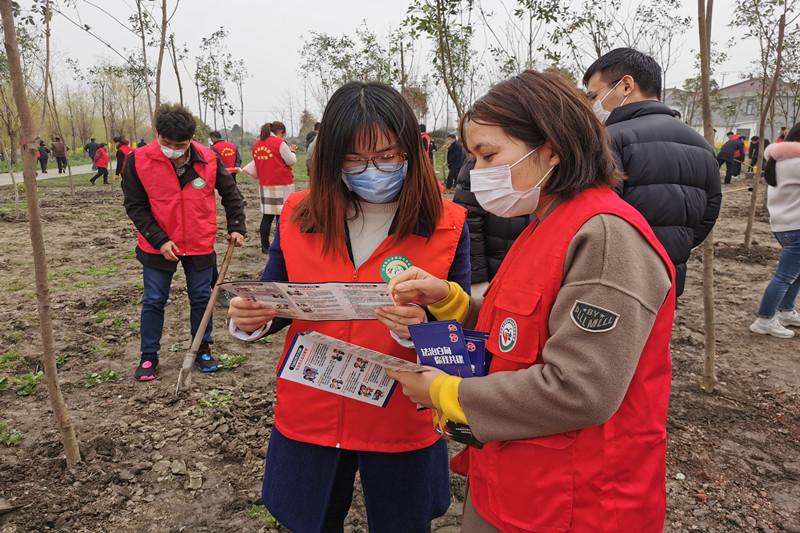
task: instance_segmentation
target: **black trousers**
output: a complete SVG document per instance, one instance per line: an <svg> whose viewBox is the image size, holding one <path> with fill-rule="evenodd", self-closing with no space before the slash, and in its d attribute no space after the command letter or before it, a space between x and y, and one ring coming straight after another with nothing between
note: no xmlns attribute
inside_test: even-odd
<svg viewBox="0 0 800 533"><path fill-rule="evenodd" d="M59 173L66 172L67 168L67 157L65 156L56 156L56 159Z"/></svg>
<svg viewBox="0 0 800 533"><path fill-rule="evenodd" d="M47 169L48 158L40 158L39 161L42 173L46 173Z"/></svg>
<svg viewBox="0 0 800 533"><path fill-rule="evenodd" d="M109 183L108 176L108 168L98 167L97 172L90 180L90 181L93 185L94 183L98 178L102 176L103 177L103 181L106 185L107 184Z"/></svg>
<svg viewBox="0 0 800 533"><path fill-rule="evenodd" d="M270 243L270 235L272 223L274 218L276 225L281 215L273 215L263 214L260 225L260 234L262 253L268 254Z"/></svg>

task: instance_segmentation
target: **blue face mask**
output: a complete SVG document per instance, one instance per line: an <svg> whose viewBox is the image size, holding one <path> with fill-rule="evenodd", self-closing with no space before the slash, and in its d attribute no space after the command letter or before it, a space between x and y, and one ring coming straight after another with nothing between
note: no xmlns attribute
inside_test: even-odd
<svg viewBox="0 0 800 533"><path fill-rule="evenodd" d="M342 172L342 178L348 189L367 202L380 204L391 202L397 198L401 190L406 177L408 164L404 162L401 168L393 172L383 172L370 163L365 171L359 174L351 175Z"/></svg>

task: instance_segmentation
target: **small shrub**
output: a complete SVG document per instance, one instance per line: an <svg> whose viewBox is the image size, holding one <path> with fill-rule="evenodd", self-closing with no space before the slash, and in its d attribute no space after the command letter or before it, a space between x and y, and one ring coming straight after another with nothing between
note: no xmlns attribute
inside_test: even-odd
<svg viewBox="0 0 800 533"><path fill-rule="evenodd" d="M12 350L0 355L0 369L12 368L17 364L19 357L19 352Z"/></svg>
<svg viewBox="0 0 800 533"><path fill-rule="evenodd" d="M208 392L205 398L199 400L197 406L194 410L194 414L197 416L204 416L207 410L219 409L228 407L232 401L232 395L223 393L216 389L213 389Z"/></svg>
<svg viewBox="0 0 800 533"><path fill-rule="evenodd" d="M61 354L56 357L56 362L57 368L60 368L67 362L68 358L66 355Z"/></svg>
<svg viewBox="0 0 800 533"><path fill-rule="evenodd" d="M0 444L8 447L13 446L19 446L23 439L23 436L21 432L8 428L6 423L0 421Z"/></svg>
<svg viewBox="0 0 800 533"><path fill-rule="evenodd" d="M37 373L30 372L14 378L13 385L17 395L22 396L28 396L32 394L45 375L42 371L35 372Z"/></svg>
<svg viewBox="0 0 800 533"><path fill-rule="evenodd" d="M94 372L87 374L85 381L87 388L100 384L108 382L117 382L120 378L119 374L115 371L111 370L106 370L99 372Z"/></svg>
<svg viewBox="0 0 800 533"><path fill-rule="evenodd" d="M231 354L222 354L218 357L221 363L224 370L231 370L236 368L240 366L246 361L246 356L237 354L229 355Z"/></svg>

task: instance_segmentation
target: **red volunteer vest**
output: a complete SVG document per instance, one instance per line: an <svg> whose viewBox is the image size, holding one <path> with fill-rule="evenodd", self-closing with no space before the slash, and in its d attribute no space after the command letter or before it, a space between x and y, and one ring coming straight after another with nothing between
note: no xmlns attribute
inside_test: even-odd
<svg viewBox="0 0 800 533"><path fill-rule="evenodd" d="M470 448L468 454L470 497L479 514L503 532L520 533L597 532L661 532L665 516L666 420L671 378L670 342L675 302L674 287L661 307L623 402L615 414L605 423L576 431L526 440L487 443L482 450ZM643 217L608 188L590 189L555 209L538 227L533 223L516 241L488 289L476 329L491 332L487 345L493 354L490 372L515 371L542 363L542 350L549 337L548 322L551 309L560 290L567 248L577 232L593 216L612 213L633 225L659 254L674 280L673 264ZM453 467L463 467L465 457L457 458Z"/></svg>
<svg viewBox="0 0 800 533"><path fill-rule="evenodd" d="M98 148L96 155L95 165L99 168L108 168L109 164L109 159L108 152L103 148Z"/></svg>
<svg viewBox="0 0 800 533"><path fill-rule="evenodd" d="M118 147L119 151L123 152L124 156L123 161L122 168L123 170L126 162L127 162L128 156L132 151L133 153L133 149L130 145L126 144L123 144Z"/></svg>
<svg viewBox="0 0 800 533"><path fill-rule="evenodd" d="M396 389L387 406L380 408L278 378L275 413L275 425L281 433L291 439L323 446L362 451L401 452L426 448L440 439L433 429L429 412L417 410L415 405ZM413 234L396 243L391 235L380 245L360 268L356 269L348 257L323 255L323 237L321 233L302 233L293 219L295 208L308 191L291 194L284 205L280 227L280 241L290 282L383 282L380 273L384 261L393 256L404 256L413 264L441 278L446 279L455 255L465 219L465 209L443 199L444 211L430 238ZM377 321L334 321L314 322L294 320L288 332L279 368L296 333L312 330L380 352L412 361L416 360L415 350L403 348L391 337L388 329Z"/></svg>
<svg viewBox="0 0 800 533"><path fill-rule="evenodd" d="M236 166L236 146L228 141L221 140L213 144L211 148L213 150L218 154L219 154L222 161L226 168L232 168Z"/></svg>
<svg viewBox="0 0 800 533"><path fill-rule="evenodd" d="M283 160L280 154L280 148L284 141L279 137L275 136L271 136L264 140L260 140L255 143L252 148L252 152L259 180L261 186L288 185L294 182L291 168Z"/></svg>
<svg viewBox="0 0 800 533"><path fill-rule="evenodd" d="M215 237L217 228L215 186L217 162L214 152L199 143L191 141L203 161L196 162L193 167L199 177L181 188L180 183L172 163L161 151L158 140L136 150L134 161L136 172L148 196L152 213L159 225L180 250L178 256L204 255L213 253ZM159 250L152 247L142 234L138 234L138 246L143 252L158 254Z"/></svg>

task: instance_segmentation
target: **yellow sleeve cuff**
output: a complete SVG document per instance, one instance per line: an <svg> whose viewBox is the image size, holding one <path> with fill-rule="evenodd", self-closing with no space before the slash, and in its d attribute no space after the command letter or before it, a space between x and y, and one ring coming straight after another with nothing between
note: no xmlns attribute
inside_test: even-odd
<svg viewBox="0 0 800 533"><path fill-rule="evenodd" d="M466 416L458 400L458 388L462 378L456 376L446 375L439 375L431 384L429 392L432 401L437 410L441 412L446 419L463 424L468 424Z"/></svg>
<svg viewBox="0 0 800 533"><path fill-rule="evenodd" d="M450 288L448 295L443 299L435 303L428 306L428 309L437 320L452 320L463 321L469 311L470 301L470 297L457 282L448 281Z"/></svg>

